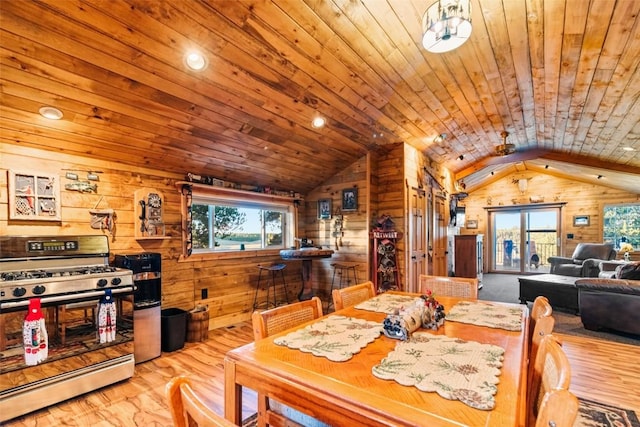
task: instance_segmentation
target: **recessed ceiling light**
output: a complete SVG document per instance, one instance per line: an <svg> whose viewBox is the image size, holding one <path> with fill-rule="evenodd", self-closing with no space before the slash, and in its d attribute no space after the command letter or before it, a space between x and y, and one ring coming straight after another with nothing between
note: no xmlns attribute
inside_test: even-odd
<svg viewBox="0 0 640 427"><path fill-rule="evenodd" d="M194 51L188 53L185 57L185 62L187 66L191 69L195 71L201 71L206 67L207 63L205 57L201 53Z"/></svg>
<svg viewBox="0 0 640 427"><path fill-rule="evenodd" d="M634 148L629 146L624 146L626 147L622 147L622 150L627 151L635 151L635 149Z"/></svg>
<svg viewBox="0 0 640 427"><path fill-rule="evenodd" d="M326 124L326 120L325 118L321 116L316 116L318 117L313 118L312 123L312 127L317 128L321 128Z"/></svg>
<svg viewBox="0 0 640 427"><path fill-rule="evenodd" d="M48 119L55 120L60 120L63 116L63 115L62 111L54 107L48 106L44 106L39 109L39 113L44 117Z"/></svg>

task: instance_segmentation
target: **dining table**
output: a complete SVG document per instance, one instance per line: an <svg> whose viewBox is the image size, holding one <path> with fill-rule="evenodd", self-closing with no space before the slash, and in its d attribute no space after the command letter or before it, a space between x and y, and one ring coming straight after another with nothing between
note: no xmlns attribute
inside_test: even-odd
<svg viewBox="0 0 640 427"><path fill-rule="evenodd" d="M368 301L339 310L307 323L229 351L225 357L225 417L237 425L241 425L242 387L249 388L333 426L523 426L526 409L526 385L529 315L526 305L473 300L451 297L438 297L437 301L451 317L436 329L417 329L406 342L392 338L383 333L375 338L370 338L354 350L326 357L316 351L321 347L311 345L312 351L295 348L295 336L310 328L318 328L335 319L353 323L352 330L340 337L345 343L362 335L360 322L372 322L379 326L393 313L366 308L367 304L375 307L381 294ZM467 344L489 348L488 352L495 356L489 367L495 372L485 388L492 388L490 409L474 407L474 401L464 402L465 398L441 397L449 391L442 368L460 370L463 379L473 377L473 367L455 358L465 352L458 346ZM426 360L432 363L433 371L424 373L423 377L438 373L438 392L422 390L414 384L425 378L383 378L394 364L393 355L403 357L417 350L402 349L416 340L427 353L441 343L444 349ZM511 322L517 326L504 328L500 323L501 315L484 309L510 310L513 315ZM386 298L420 298L419 294L388 290ZM461 307L480 308L467 320L455 315ZM332 329L325 327L310 335L323 335ZM397 377L402 377L404 372L396 372Z"/></svg>

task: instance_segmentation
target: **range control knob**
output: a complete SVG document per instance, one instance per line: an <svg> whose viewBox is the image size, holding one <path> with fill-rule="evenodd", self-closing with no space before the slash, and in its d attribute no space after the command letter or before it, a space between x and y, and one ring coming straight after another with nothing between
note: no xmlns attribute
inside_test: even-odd
<svg viewBox="0 0 640 427"><path fill-rule="evenodd" d="M108 283L107 279L102 278L104 279L98 279L97 286L100 287L105 287Z"/></svg>
<svg viewBox="0 0 640 427"><path fill-rule="evenodd" d="M26 289L22 287L17 287L19 288L15 288L12 293L14 297L21 297L25 295L26 293Z"/></svg>
<svg viewBox="0 0 640 427"><path fill-rule="evenodd" d="M121 282L121 278L117 277L116 277L111 280L111 284L115 286L119 285Z"/></svg>
<svg viewBox="0 0 640 427"><path fill-rule="evenodd" d="M42 285L38 285L34 287L32 291L34 295L40 295L44 293L46 291L46 287Z"/></svg>

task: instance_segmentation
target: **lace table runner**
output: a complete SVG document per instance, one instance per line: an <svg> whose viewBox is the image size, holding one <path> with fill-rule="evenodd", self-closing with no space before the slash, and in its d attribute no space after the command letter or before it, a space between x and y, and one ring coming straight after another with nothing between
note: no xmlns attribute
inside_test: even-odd
<svg viewBox="0 0 640 427"><path fill-rule="evenodd" d="M406 307L414 305L416 301L420 299L420 297L386 293L382 293L370 299L356 305L355 306L356 309L385 313L386 314L392 314L401 307Z"/></svg>
<svg viewBox="0 0 640 427"><path fill-rule="evenodd" d="M458 303L451 308L446 316L446 320L464 323L503 329L511 331L520 331L522 328L523 307L515 306L509 306L480 302L472 302L464 301Z"/></svg>
<svg viewBox="0 0 640 427"><path fill-rule="evenodd" d="M377 365L372 368L372 372L377 378L393 380L402 385L415 387L424 392L435 392L447 399L460 401L474 408L491 411L495 405L495 395L501 371L504 349L498 346L425 333L418 332L413 334L409 341L399 342L393 351Z"/></svg>
<svg viewBox="0 0 640 427"><path fill-rule="evenodd" d="M322 320L274 340L275 344L285 346L318 356L322 356L337 362L346 361L382 334L382 327L380 323L354 318L336 315L332 315Z"/></svg>

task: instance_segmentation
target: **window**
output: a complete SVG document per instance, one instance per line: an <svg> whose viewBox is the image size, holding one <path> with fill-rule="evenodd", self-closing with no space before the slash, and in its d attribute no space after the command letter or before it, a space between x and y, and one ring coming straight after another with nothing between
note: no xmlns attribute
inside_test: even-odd
<svg viewBox="0 0 640 427"><path fill-rule="evenodd" d="M631 244L636 252L640 249L640 204L621 204L619 205L605 205L603 211L604 222L603 225L603 240L606 242L613 242L618 251L622 243L627 242Z"/></svg>
<svg viewBox="0 0 640 427"><path fill-rule="evenodd" d="M241 257L240 251L267 251L278 251L292 245L294 241L296 210L298 201L287 195L270 194L197 184L178 183L182 186L183 244L183 255L185 259L195 253L200 255L235 252Z"/></svg>
<svg viewBox="0 0 640 427"><path fill-rule="evenodd" d="M287 227L289 223L290 207L283 204L267 203L259 203L193 196L192 211L192 238L194 252L227 251L271 249L283 249L288 238Z"/></svg>

